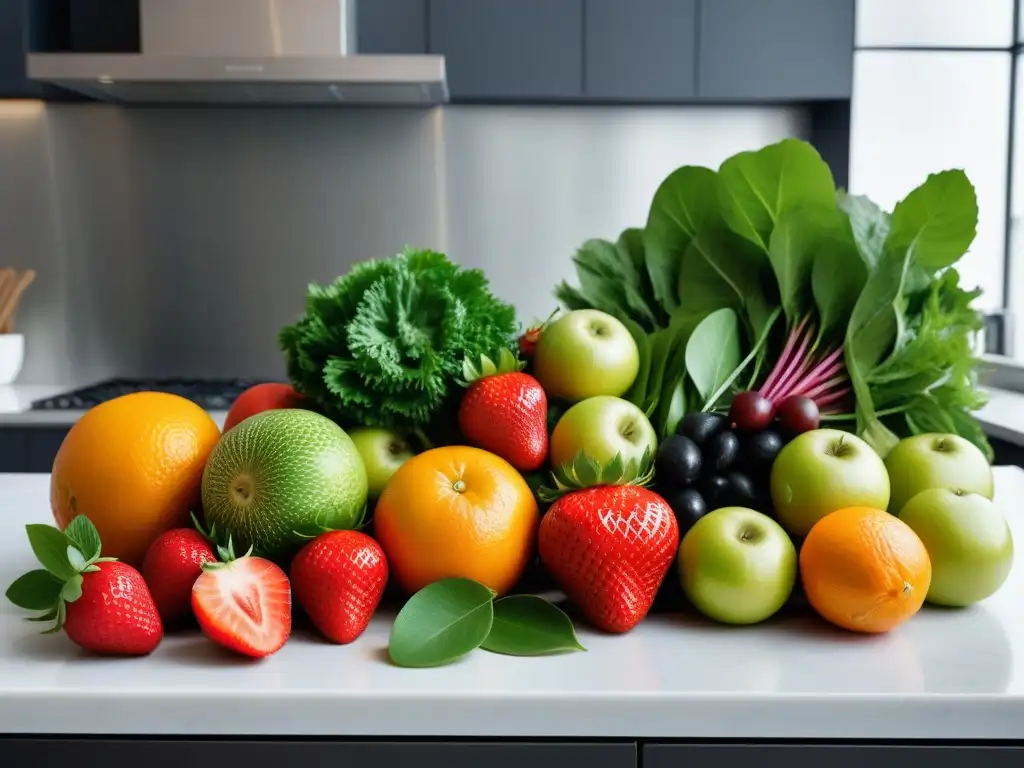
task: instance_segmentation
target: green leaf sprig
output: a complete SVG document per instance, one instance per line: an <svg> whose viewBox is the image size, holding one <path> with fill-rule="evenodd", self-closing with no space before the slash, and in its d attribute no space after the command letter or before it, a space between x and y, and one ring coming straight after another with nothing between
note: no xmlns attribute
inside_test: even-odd
<svg viewBox="0 0 1024 768"><path fill-rule="evenodd" d="M535 656L586 649L580 644L571 621L558 607L540 597L532 595L515 595L495 600L496 593L485 585L466 578L448 578L430 584L412 596L398 614L392 628L389 644L389 657L397 666L423 668L439 666L453 662L479 648L506 655Z"/></svg>
<svg viewBox="0 0 1024 768"><path fill-rule="evenodd" d="M30 545L37 559L43 568L30 571L15 580L5 592L9 601L23 609L43 613L39 616L29 617L29 621L48 621L54 624L42 634L51 634L62 630L66 616L66 605L79 599L82 594L83 574L99 571L98 562L113 562L117 558L101 557L101 541L97 529L86 516L80 514L62 531L52 526L40 524L28 524L26 530Z"/></svg>

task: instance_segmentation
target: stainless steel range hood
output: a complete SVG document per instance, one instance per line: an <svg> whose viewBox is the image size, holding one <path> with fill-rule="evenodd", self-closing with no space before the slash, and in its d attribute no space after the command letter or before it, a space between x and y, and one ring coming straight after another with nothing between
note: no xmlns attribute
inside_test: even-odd
<svg viewBox="0 0 1024 768"><path fill-rule="evenodd" d="M67 88L103 101L127 104L288 105L292 106L391 105L428 106L449 101L444 57L431 55L359 55L356 34L356 0L140 0L141 54L29 54L28 73L32 79Z"/></svg>

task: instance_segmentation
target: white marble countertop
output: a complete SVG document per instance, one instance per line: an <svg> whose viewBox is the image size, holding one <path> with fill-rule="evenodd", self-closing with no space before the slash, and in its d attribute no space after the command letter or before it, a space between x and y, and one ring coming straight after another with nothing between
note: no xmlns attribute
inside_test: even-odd
<svg viewBox="0 0 1024 768"><path fill-rule="evenodd" d="M751 628L719 627L690 614L652 617L626 636L605 636L581 627L581 639L589 652L542 658L510 658L479 651L448 667L418 670L395 668L385 658L391 616L379 616L364 635L350 646L333 646L299 633L277 655L256 663L229 656L195 633L167 637L153 655L140 659L98 659L81 654L62 634L45 636L12 605L0 597L0 732L113 734L610 737L1019 739L1024 718L1024 555L1002 590L983 603L962 611L927 609L888 636L858 636L835 630L809 615L793 615ZM49 521L46 475L0 475L0 586L35 565L23 531L24 523ZM997 468L996 493L1019 541L1024 543L1024 469Z"/></svg>

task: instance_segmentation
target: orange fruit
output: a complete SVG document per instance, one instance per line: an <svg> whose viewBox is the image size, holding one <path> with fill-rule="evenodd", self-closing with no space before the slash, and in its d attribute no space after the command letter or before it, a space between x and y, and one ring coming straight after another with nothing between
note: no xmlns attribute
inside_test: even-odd
<svg viewBox="0 0 1024 768"><path fill-rule="evenodd" d="M50 491L51 508L58 527L64 529L77 515L87 515L101 536L103 555L117 558L138 566L151 542L170 528L190 525L190 512L199 511L201 479L205 463L221 433L214 421L199 405L179 396L156 392L141 392L122 396L93 407L70 429L58 451L53 464Z"/></svg>
<svg viewBox="0 0 1024 768"><path fill-rule="evenodd" d="M512 588L523 574L533 551L539 520L538 504L525 480L506 460L475 447L451 446L431 449L406 461L394 474L379 497L374 513L375 536L387 555L389 566L399 585L410 594L440 579L452 577L472 578L502 595Z"/></svg>
<svg viewBox="0 0 1024 768"><path fill-rule="evenodd" d="M932 569L929 556L922 541L906 523L885 511L863 507L850 507L835 511L821 519L811 528L801 548L799 558L802 583L810 605L826 620L848 630L869 633L887 632L914 616L920 609L930 586Z"/></svg>

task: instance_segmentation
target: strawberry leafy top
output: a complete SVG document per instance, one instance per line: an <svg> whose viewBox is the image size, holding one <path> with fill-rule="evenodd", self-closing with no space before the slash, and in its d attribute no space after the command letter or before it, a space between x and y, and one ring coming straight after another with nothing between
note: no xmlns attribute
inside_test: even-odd
<svg viewBox="0 0 1024 768"><path fill-rule="evenodd" d="M497 363L485 355L480 355L479 360L475 361L467 356L463 361L462 377L460 383L465 387L483 378L509 373L519 372L525 367L525 363L517 358L509 349L501 348Z"/></svg>
<svg viewBox="0 0 1024 768"><path fill-rule="evenodd" d="M61 631L66 617L66 605L79 599L82 594L83 574L99 571L98 562L113 562L117 558L101 557L101 541L97 529L87 517L79 515L62 531L52 526L40 524L25 525L31 548L43 568L29 571L11 584L6 593L7 599L22 609L42 612L40 616L30 617L30 621L52 621L53 625L43 633L49 634Z"/></svg>
<svg viewBox="0 0 1024 768"><path fill-rule="evenodd" d="M653 477L653 459L651 451L647 449L639 459L624 459L621 453L617 453L610 461L603 465L588 455L581 451L572 460L554 468L551 475L555 487L543 487L537 492L542 501L551 502L570 492L590 487L631 485L646 486Z"/></svg>

